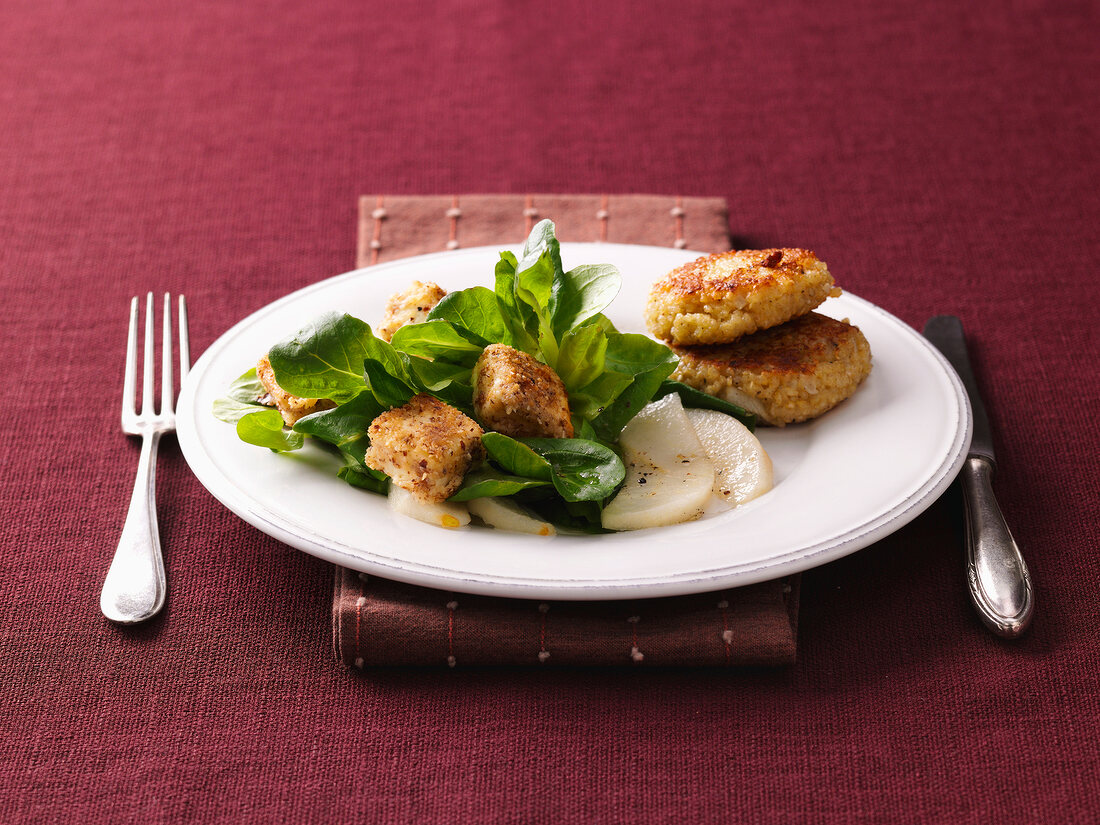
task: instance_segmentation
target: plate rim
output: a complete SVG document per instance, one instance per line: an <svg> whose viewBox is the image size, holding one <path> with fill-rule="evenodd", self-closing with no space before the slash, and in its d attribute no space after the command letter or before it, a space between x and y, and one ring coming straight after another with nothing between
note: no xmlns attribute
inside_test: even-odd
<svg viewBox="0 0 1100 825"><path fill-rule="evenodd" d="M301 527L296 523L274 521L266 508L256 508L252 499L235 485L211 484L211 473L223 478L199 441L193 415L196 389L211 363L238 333L304 296L347 280L436 259L483 255L521 246L504 244L428 253L350 270L297 289L251 312L216 338L197 360L183 385L177 405L177 438L186 461L201 484L227 509L264 533L289 546L335 564L380 577L431 588L482 595L565 600L620 599L657 597L716 591L766 581L808 570L861 550L904 527L937 500L951 484L965 460L972 439L973 421L969 400L958 374L941 353L911 326L879 306L845 291L844 300L855 302L916 342L940 369L953 391L958 410L953 442L937 467L919 484L916 492L881 514L840 533L778 556L659 577L649 575L633 578L618 574L614 580L478 575L425 563L379 556ZM689 258L707 253L661 246L596 242L562 242L563 251L592 249L672 252Z"/></svg>

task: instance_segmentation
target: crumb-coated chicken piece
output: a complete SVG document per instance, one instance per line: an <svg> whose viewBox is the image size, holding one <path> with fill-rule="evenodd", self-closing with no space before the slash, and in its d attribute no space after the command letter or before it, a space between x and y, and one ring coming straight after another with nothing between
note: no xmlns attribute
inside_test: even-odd
<svg viewBox="0 0 1100 825"><path fill-rule="evenodd" d="M572 438L574 434L566 389L561 379L550 367L524 352L503 344L493 344L485 348L474 367L473 378L473 402L475 414L487 428L514 437Z"/></svg>
<svg viewBox="0 0 1100 825"><path fill-rule="evenodd" d="M389 342L396 331L404 325L419 323L427 320L428 313L446 296L447 291L433 282L422 282L415 279L408 288L391 296L386 305L384 315L376 331L379 338Z"/></svg>
<svg viewBox="0 0 1100 825"><path fill-rule="evenodd" d="M646 326L656 337L681 346L731 343L746 334L776 326L814 309L826 299L840 294L826 265L810 251L793 248L758 250L741 250L705 256L675 269L652 286L645 311Z"/></svg>
<svg viewBox="0 0 1100 825"><path fill-rule="evenodd" d="M369 467L387 474L395 485L409 491L423 502L442 502L449 498L460 486L467 471L484 459L484 448L481 442L483 431L479 425L459 410L423 392L415 396L404 405L382 413L367 427L370 444L365 455L365 462Z"/></svg>
<svg viewBox="0 0 1100 825"><path fill-rule="evenodd" d="M267 354L259 359L256 367L257 375L267 393L265 398L259 399L261 403L269 403L279 411L286 425L292 426L303 417L315 412L334 408L336 404L328 399L304 398L293 395L283 390L276 381L273 369Z"/></svg>

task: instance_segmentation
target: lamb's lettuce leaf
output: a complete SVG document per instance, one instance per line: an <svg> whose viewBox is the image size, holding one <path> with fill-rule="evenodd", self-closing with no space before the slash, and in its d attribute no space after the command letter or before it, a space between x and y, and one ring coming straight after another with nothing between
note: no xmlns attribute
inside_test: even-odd
<svg viewBox="0 0 1100 825"><path fill-rule="evenodd" d="M526 490L542 487L552 487L552 482L512 475L498 470L491 466L467 473L459 490L450 497L449 501L467 501L478 498L511 496Z"/></svg>
<svg viewBox="0 0 1100 825"><path fill-rule="evenodd" d="M599 377L605 370L608 335L596 325L585 325L570 329L562 335L556 371L566 387L583 388Z"/></svg>
<svg viewBox="0 0 1100 825"><path fill-rule="evenodd" d="M525 438L517 439L498 433L485 433L482 440L489 457L490 465L495 465L509 478L525 478L544 483L550 481L561 497L568 501L603 501L614 493L625 477L625 469L621 459L613 450L596 442L583 439Z"/></svg>
<svg viewBox="0 0 1100 825"><path fill-rule="evenodd" d="M605 358L605 364L609 373L629 376L632 380L622 391L609 398L592 421L593 426L601 438L608 441L616 441L622 429L653 397L654 393L660 385L676 368L679 359L669 348L643 335L631 333L613 333L608 336L608 347Z"/></svg>
<svg viewBox="0 0 1100 825"><path fill-rule="evenodd" d="M682 383L671 379L663 380L654 395L652 400L658 400L673 392L678 393L685 408L697 408L717 410L738 419L742 423L751 431L755 430L757 419L755 414L722 399L708 394Z"/></svg>
<svg viewBox="0 0 1100 825"><path fill-rule="evenodd" d="M562 274L553 296L551 311L555 333L560 337L568 331L589 321L601 313L615 298L621 287L621 275L616 267L606 264L582 265Z"/></svg>
<svg viewBox="0 0 1100 825"><path fill-rule="evenodd" d="M496 292L484 287L476 286L447 294L430 312L428 319L448 321L456 328L484 345L495 343L512 344L511 330L505 315L504 307ZM511 270L514 277L514 262Z"/></svg>
<svg viewBox="0 0 1100 825"><path fill-rule="evenodd" d="M437 318L418 324L401 327L393 335L392 346L397 350L419 357L465 365L472 368L486 345L491 342L464 327L456 326L448 320ZM471 320L482 321L483 317Z"/></svg>
<svg viewBox="0 0 1100 825"><path fill-rule="evenodd" d="M273 345L268 354L277 382L281 388L290 394L304 398L325 398L341 403L362 392L365 386L363 363L372 341L376 341L368 324L348 314L329 312L320 316L289 337Z"/></svg>
<svg viewBox="0 0 1100 825"><path fill-rule="evenodd" d="M552 470L551 479L555 488L564 500L573 502L582 501L602 502L614 494L625 478L625 467L620 457L608 447L597 442L574 438L566 439L527 438L520 441L550 463Z"/></svg>
<svg viewBox="0 0 1100 825"><path fill-rule="evenodd" d="M507 435L495 432L486 432L481 439L490 460L511 474L550 482L552 476L552 468L549 462L524 443Z"/></svg>
<svg viewBox="0 0 1100 825"><path fill-rule="evenodd" d="M281 415L277 410L270 408L264 408L239 417L236 423L236 431L241 440L254 445L281 452L299 449L304 441L302 435L291 430L286 429Z"/></svg>
<svg viewBox="0 0 1100 825"><path fill-rule="evenodd" d="M293 427L294 432L314 437L333 445L349 459L362 465L369 442L367 430L371 422L387 408L381 405L372 393L363 392L350 401L332 409L317 412L298 420Z"/></svg>
<svg viewBox="0 0 1100 825"><path fill-rule="evenodd" d="M302 437L284 429L284 424L281 414L273 408L259 402L268 393L259 380L256 369L252 368L232 382L225 396L215 400L212 413L220 420L234 425L239 438L247 443L281 452L301 448L303 441Z"/></svg>
<svg viewBox="0 0 1100 825"><path fill-rule="evenodd" d="M338 471L337 476L353 486L373 492L386 495L389 489L390 479L385 474L362 465L347 464Z"/></svg>

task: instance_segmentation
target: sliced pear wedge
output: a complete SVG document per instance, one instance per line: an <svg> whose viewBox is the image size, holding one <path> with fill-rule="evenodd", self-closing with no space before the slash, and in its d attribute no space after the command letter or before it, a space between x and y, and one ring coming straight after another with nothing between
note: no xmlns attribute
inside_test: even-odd
<svg viewBox="0 0 1100 825"><path fill-rule="evenodd" d="M715 470L686 414L678 395L672 393L642 409L625 427L619 439L627 472L625 481L619 492L603 511L602 524L607 530L630 530L670 525L692 520L701 516L712 494Z"/></svg>
<svg viewBox="0 0 1100 825"><path fill-rule="evenodd" d="M770 490L773 484L773 466L770 458L757 438L738 420L719 411L702 409L688 409L685 413L701 442L704 449L715 465L714 493L720 499L733 507L751 500Z"/></svg>
<svg viewBox="0 0 1100 825"><path fill-rule="evenodd" d="M470 513L479 518L488 525L494 528L514 532L546 536L555 535L556 531L553 525L537 518L508 498L485 497L471 500L467 504Z"/></svg>
<svg viewBox="0 0 1100 825"><path fill-rule="evenodd" d="M470 521L470 514L465 504L454 502L427 503L418 499L410 492L391 483L388 499L391 509L401 514L438 527L454 529L468 525Z"/></svg>

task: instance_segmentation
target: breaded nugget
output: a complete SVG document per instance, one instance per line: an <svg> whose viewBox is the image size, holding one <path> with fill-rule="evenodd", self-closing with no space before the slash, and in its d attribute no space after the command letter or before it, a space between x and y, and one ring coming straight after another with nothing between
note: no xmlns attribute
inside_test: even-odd
<svg viewBox="0 0 1100 825"><path fill-rule="evenodd" d="M388 342L399 328L407 324L419 323L425 321L430 311L447 293L443 288L433 282L422 282L416 279L406 290L394 294L388 300L383 318L375 332L378 337Z"/></svg>
<svg viewBox="0 0 1100 825"><path fill-rule="evenodd" d="M394 484L410 492L424 502L440 502L446 500L459 488L466 472L484 457L484 448L481 442L483 431L477 423L457 409L427 394L418 394L404 405L381 414L367 427L370 444L365 454L365 462L369 467L387 474Z"/></svg>
<svg viewBox="0 0 1100 825"><path fill-rule="evenodd" d="M291 427L301 418L314 412L333 408L337 405L329 399L302 398L285 392L276 382L273 368L266 354L257 363L257 376L269 395L266 399L261 399L261 404L269 401L281 414L286 425Z"/></svg>
<svg viewBox="0 0 1100 825"><path fill-rule="evenodd" d="M652 286L645 312L646 325L656 337L681 346L729 343L746 334L776 326L815 308L828 297L841 294L824 262L818 260L812 252L800 249L737 250L709 255L675 269Z"/></svg>
<svg viewBox="0 0 1100 825"><path fill-rule="evenodd" d="M558 375L549 367L526 353L503 344L493 344L485 348L474 367L473 376L473 402L475 414L488 428L513 437L537 437L572 438L574 434L565 386Z"/></svg>
<svg viewBox="0 0 1100 825"><path fill-rule="evenodd" d="M781 325L746 336L731 344L711 346L673 348L682 360L671 378L757 413L764 423L780 426L807 420L822 414L850 396L871 371L871 351L865 336L853 325L812 312Z"/></svg>

